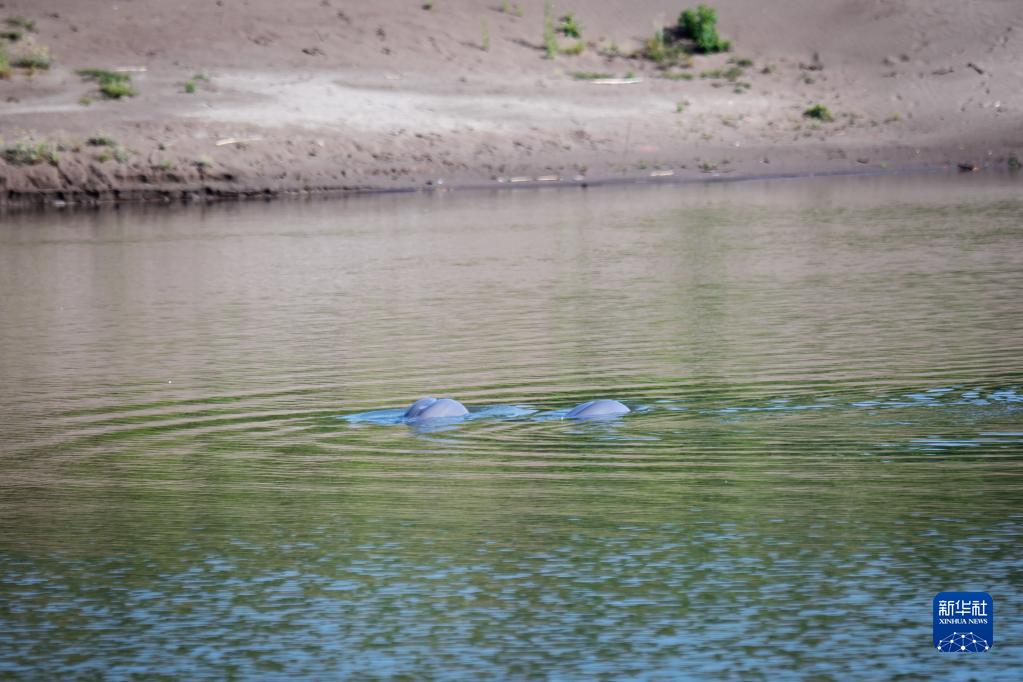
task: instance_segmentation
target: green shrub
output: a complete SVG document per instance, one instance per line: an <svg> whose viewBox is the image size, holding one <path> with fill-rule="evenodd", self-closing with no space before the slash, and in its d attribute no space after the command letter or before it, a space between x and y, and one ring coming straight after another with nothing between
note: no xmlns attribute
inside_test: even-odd
<svg viewBox="0 0 1023 682"><path fill-rule="evenodd" d="M722 39L719 35L716 28L717 16L716 11L702 4L695 9L688 9L682 12L678 21L678 29L679 36L693 41L695 52L712 53L727 51L730 47L730 43Z"/></svg>
<svg viewBox="0 0 1023 682"><path fill-rule="evenodd" d="M127 74L100 69L86 69L77 71L78 75L87 81L97 82L101 94L110 99L118 99L135 96L137 93L131 83L131 77Z"/></svg>
<svg viewBox="0 0 1023 682"><path fill-rule="evenodd" d="M0 39L4 39L11 42L15 42L21 39L23 35L22 31L14 30L8 31L0 31Z"/></svg>
<svg viewBox="0 0 1023 682"><path fill-rule="evenodd" d="M560 17L557 32L567 37L581 39L582 35L582 26L578 21L573 13L570 12Z"/></svg>
<svg viewBox="0 0 1023 682"><path fill-rule="evenodd" d="M184 85L184 92L188 94L194 94L196 91L196 85L195 81L189 80Z"/></svg>
<svg viewBox="0 0 1023 682"><path fill-rule="evenodd" d="M8 56L4 47L0 44L0 79L9 79L11 74L11 68Z"/></svg>
<svg viewBox="0 0 1023 682"><path fill-rule="evenodd" d="M834 117L827 107L821 104L817 104L806 109L803 113L803 117L819 120L825 122L830 122L834 121Z"/></svg>

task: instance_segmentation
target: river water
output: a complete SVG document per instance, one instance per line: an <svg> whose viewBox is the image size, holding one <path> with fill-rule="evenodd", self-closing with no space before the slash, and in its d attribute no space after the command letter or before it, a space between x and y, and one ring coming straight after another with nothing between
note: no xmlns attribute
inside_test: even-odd
<svg viewBox="0 0 1023 682"><path fill-rule="evenodd" d="M1019 178L921 176L483 193L373 196L342 200L1 216L0 250L0 676L27 679L592 679L1007 679L1023 668L1023 201ZM994 647L984 654L937 654L931 643L931 599L941 590L990 591L996 614ZM379 417L424 395L456 396L475 413L466 421L410 425ZM563 421L560 410L599 396L617 398L634 409L622 420Z"/></svg>

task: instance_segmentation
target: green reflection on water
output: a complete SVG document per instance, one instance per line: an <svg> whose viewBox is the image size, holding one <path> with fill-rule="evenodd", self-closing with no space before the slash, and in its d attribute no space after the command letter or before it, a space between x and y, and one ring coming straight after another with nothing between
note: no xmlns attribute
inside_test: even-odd
<svg viewBox="0 0 1023 682"><path fill-rule="evenodd" d="M0 233L0 284L8 295L0 314L0 385L5 436L0 454L0 674L18 677L241 677L674 679L683 677L856 679L1000 677L1019 667L1023 517L1023 407L1020 203L1011 184L890 179L438 198L390 198L131 217L129 212L49 223L23 218ZM941 657L930 651L930 599L946 589L989 590L996 601L996 647L982 657ZM349 423L341 416L401 405L428 391L457 395L473 408L520 404L538 412L436 429ZM547 420L544 413L604 394L626 400L637 412L610 424Z"/></svg>

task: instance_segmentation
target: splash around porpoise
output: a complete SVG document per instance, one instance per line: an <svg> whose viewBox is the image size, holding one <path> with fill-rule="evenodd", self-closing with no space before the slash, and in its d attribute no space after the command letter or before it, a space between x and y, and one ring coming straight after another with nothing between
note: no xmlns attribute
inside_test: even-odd
<svg viewBox="0 0 1023 682"><path fill-rule="evenodd" d="M428 396L417 400L404 410L397 409L379 410L349 415L343 418L354 424L376 424L380 425L404 423L419 426L431 424L444 425L485 418L512 419L527 417L542 421L571 419L582 421L586 420L615 418L631 412L630 408L617 400L607 399L592 400L578 405L571 409L562 409L541 413L536 409L527 406L513 405L501 405L484 407L471 412L461 403L454 399Z"/></svg>

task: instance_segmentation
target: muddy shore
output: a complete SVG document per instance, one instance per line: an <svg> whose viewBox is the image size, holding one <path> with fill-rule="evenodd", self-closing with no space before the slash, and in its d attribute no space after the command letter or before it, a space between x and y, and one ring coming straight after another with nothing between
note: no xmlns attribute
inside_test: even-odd
<svg viewBox="0 0 1023 682"><path fill-rule="evenodd" d="M913 168L1008 168L1023 156L1023 5L995 1L793 2L770 8L751 0L715 1L721 35L732 41L732 50L666 66L639 55L656 27L672 25L685 4L657 1L555 3L554 15L573 12L582 26L582 40L558 35L560 54L548 59L543 43L544 2L439 2L307 0L279 4L265 0L183 0L170 6L157 0L124 0L99 4L49 0L5 0L0 6L5 29L21 36L1 38L12 63L46 53L49 68L14 68L0 84L0 204L7 207L139 201L162 202L386 190L584 184L624 181L674 182L709 178L874 172ZM97 68L126 76L135 96L108 99L79 71ZM807 109L825 106L832 120L807 117Z"/></svg>

